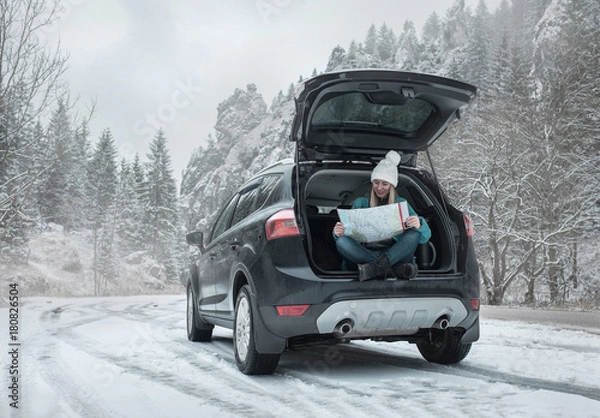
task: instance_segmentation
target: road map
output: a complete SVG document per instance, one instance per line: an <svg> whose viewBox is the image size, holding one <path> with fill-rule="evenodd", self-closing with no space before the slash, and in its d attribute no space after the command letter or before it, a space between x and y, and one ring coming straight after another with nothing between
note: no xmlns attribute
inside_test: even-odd
<svg viewBox="0 0 600 418"><path fill-rule="evenodd" d="M406 219L409 215L408 206L406 202L401 202L393 204L385 205L372 208L354 209L337 209L340 220L345 225L345 235L349 236L360 242L368 243L388 239L404 232Z"/></svg>

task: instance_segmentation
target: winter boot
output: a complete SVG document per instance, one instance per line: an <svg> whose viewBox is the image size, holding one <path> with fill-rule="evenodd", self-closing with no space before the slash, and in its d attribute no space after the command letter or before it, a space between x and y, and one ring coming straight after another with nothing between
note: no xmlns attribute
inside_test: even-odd
<svg viewBox="0 0 600 418"><path fill-rule="evenodd" d="M364 281L384 276L390 268L390 263L389 259L386 254L382 254L377 257L377 259L369 263L361 264L358 265L359 277L359 281Z"/></svg>
<svg viewBox="0 0 600 418"><path fill-rule="evenodd" d="M391 268L393 273L397 278L404 279L412 279L417 275L418 269L417 265L414 263L396 263Z"/></svg>

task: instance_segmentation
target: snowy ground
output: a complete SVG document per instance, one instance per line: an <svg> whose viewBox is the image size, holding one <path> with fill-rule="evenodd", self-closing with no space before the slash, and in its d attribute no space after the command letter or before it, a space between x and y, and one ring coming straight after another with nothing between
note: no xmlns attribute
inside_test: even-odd
<svg viewBox="0 0 600 418"><path fill-rule="evenodd" d="M600 335L579 330L566 330L553 326L482 318L482 336L465 361L455 367L430 364L422 360L415 346L404 342L388 343L361 342L331 347L315 347L298 352L284 353L276 373L271 376L252 377L241 374L235 365L230 331L217 327L212 343L190 343L185 336L185 295L64 299L50 298L26 298L20 300L17 368L20 374L17 392L19 411L11 407L10 368L3 366L0 417L147 417L380 417L600 417ZM9 310L3 307L0 311L2 364L14 365L9 338Z"/></svg>

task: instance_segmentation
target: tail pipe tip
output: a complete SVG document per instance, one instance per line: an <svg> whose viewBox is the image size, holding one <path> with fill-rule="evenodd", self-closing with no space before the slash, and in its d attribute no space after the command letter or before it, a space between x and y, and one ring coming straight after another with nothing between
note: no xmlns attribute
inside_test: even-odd
<svg viewBox="0 0 600 418"><path fill-rule="evenodd" d="M441 329L446 329L448 328L450 324L448 318L445 316L443 316L439 318L433 323L432 328Z"/></svg>
<svg viewBox="0 0 600 418"><path fill-rule="evenodd" d="M354 322L350 319L345 319L341 321L335 326L333 333L337 336L343 337L352 331L354 326Z"/></svg>

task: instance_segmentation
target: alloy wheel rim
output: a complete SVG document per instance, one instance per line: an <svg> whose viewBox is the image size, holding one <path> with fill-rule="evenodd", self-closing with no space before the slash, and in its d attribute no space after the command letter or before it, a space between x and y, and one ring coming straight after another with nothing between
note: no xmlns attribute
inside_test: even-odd
<svg viewBox="0 0 600 418"><path fill-rule="evenodd" d="M250 336L250 330L251 326L250 321L250 309L248 301L246 297L244 297L239 301L238 311L236 317L236 328L235 332L236 336L236 344L238 356L241 361L245 361L248 351Z"/></svg>

